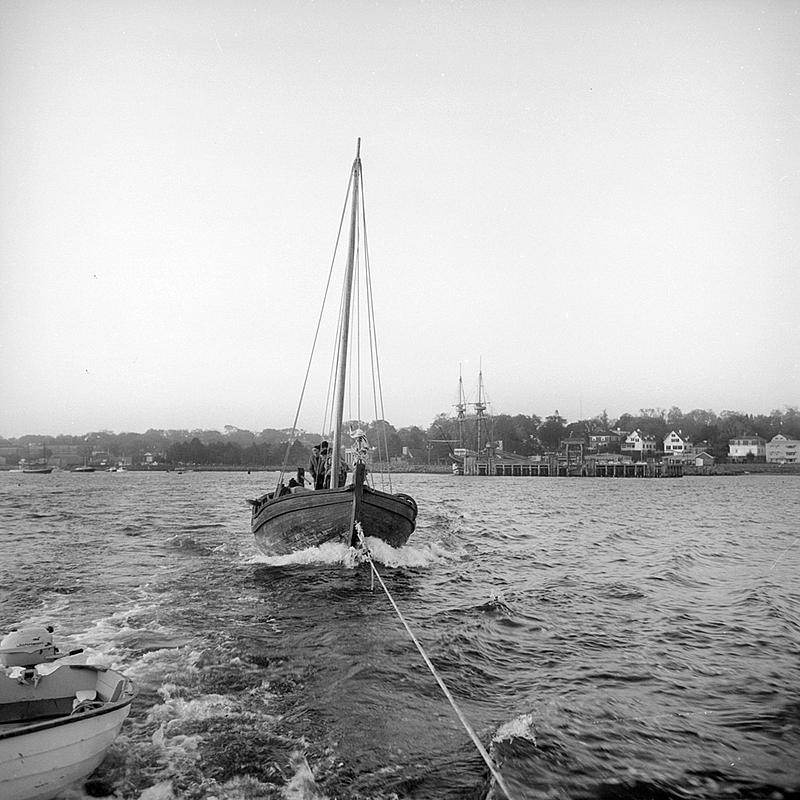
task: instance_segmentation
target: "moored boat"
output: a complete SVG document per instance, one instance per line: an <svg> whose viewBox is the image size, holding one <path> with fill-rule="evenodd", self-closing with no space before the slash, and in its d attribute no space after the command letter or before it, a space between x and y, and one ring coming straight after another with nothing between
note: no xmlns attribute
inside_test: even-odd
<svg viewBox="0 0 800 800"><path fill-rule="evenodd" d="M20 470L26 474L49 474L53 472L53 467L45 465L33 465L29 466L25 466Z"/></svg>
<svg viewBox="0 0 800 800"><path fill-rule="evenodd" d="M376 419L382 418L383 405L373 323L372 293L363 202L363 181L359 141L351 172L345 204L350 206L349 235L335 345L335 378L333 382L330 428L331 445L327 459L319 462L319 479L311 491L305 488L301 469L292 488L283 485L283 471L275 491L249 501L252 507L251 529L258 546L266 555L280 555L334 541L357 545L358 532L383 540L393 547L402 547L416 527L417 504L410 496L392 491L390 475L382 474L382 488L375 487L375 476L368 468L374 451L378 462L389 462L386 441L371 447L364 432L359 427L349 432L354 444L343 454L345 394L349 387L363 385L348 373L349 360L361 364L361 358L352 359L360 324L351 326L351 318L366 320L369 331L368 359L371 367ZM346 454L352 469L352 482L345 486ZM360 298L366 309L352 313ZM338 242L341 236L344 219L343 215Z"/></svg>
<svg viewBox="0 0 800 800"><path fill-rule="evenodd" d="M119 733L135 695L133 684L120 672L102 667L62 661L46 629L28 629L11 633L0 644L0 709L0 797L4 800L48 800L94 771Z"/></svg>
<svg viewBox="0 0 800 800"><path fill-rule="evenodd" d="M53 466L48 463L48 454L45 441L41 445L41 457L34 461L30 460L30 445L28 445L28 457L21 460L19 465L22 473L29 474L50 474L53 470Z"/></svg>

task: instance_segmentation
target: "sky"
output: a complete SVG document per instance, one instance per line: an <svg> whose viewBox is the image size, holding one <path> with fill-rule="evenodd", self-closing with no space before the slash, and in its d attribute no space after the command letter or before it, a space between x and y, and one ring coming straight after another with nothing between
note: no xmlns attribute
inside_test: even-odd
<svg viewBox="0 0 800 800"><path fill-rule="evenodd" d="M800 3L731 0L448 2L443 0L212 2L1 1L0 6L0 436L164 429L291 427L296 412L356 144L360 136L385 414L394 426L426 425L457 402L459 370L472 400L480 367L493 413L560 414L570 420L672 406L760 413L800 404ZM319 431L319 393L307 396L299 427Z"/></svg>

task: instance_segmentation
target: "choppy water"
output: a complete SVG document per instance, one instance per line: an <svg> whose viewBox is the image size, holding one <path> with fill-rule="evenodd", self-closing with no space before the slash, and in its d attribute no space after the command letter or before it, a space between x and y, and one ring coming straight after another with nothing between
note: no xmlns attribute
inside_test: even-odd
<svg viewBox="0 0 800 800"><path fill-rule="evenodd" d="M800 482L790 477L687 478L675 480L504 478L399 475L393 486L418 498L420 527L402 551L374 548L384 580L463 711L492 753L515 798L799 798L800 792ZM108 759L74 797L167 798L500 798L483 763L378 587L371 593L369 566L347 567L340 547L271 560L258 554L251 537L246 499L270 485L264 473L57 473L47 476L0 473L0 633L13 626L54 623L61 648L84 645L93 660L118 666L136 681L141 693Z"/></svg>

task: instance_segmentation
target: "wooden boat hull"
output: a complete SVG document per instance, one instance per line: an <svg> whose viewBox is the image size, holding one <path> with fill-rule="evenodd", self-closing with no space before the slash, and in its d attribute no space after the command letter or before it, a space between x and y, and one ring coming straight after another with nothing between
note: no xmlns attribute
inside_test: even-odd
<svg viewBox="0 0 800 800"><path fill-rule="evenodd" d="M355 492L352 486L340 489L307 491L284 495L253 508L252 531L259 549L267 555L282 555L334 541L350 542L354 517ZM378 537L393 547L400 547L405 543L415 528L417 509L413 499L405 495L387 493L364 486L358 515L365 536Z"/></svg>
<svg viewBox="0 0 800 800"><path fill-rule="evenodd" d="M134 693L132 685L118 672L76 665L61 665L52 672L41 677L36 685L31 682L22 684L4 674L0 674L0 796L5 800L49 800L73 783L88 776L101 763L108 749L117 737L130 708ZM96 689L98 706L82 712L72 710L75 693L80 689Z"/></svg>

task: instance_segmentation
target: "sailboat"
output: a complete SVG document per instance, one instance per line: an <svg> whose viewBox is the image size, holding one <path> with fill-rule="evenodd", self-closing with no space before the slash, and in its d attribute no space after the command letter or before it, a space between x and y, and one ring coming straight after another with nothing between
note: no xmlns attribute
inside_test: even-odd
<svg viewBox="0 0 800 800"><path fill-rule="evenodd" d="M45 464L33 464L31 465L27 465L22 467L21 472L28 474L49 474L53 472L53 467Z"/></svg>
<svg viewBox="0 0 800 800"><path fill-rule="evenodd" d="M360 357L352 358L357 343L350 340L361 330L361 312L352 313L360 300L368 306L365 315L369 329L369 353L377 362L377 347L374 335L371 285L363 200L363 182L359 138L345 198L345 210L349 206L349 234L335 346L331 435L330 460L326 470L328 487L310 490L301 485L291 489L283 484L285 462L275 490L249 502L252 508L251 529L259 549L267 555L281 555L331 542L342 542L356 547L359 542L359 534L380 539L396 548L404 544L415 529L418 506L411 496L392 492L390 475L382 475L383 489L374 485L374 475L367 470L372 448L360 426L349 432L354 444L348 449L352 466L352 482L345 486L339 477L346 469L343 457L345 396L349 387L362 385L359 377L354 379L348 371L348 361L352 361L350 373L360 368ZM336 244L340 241L345 217L343 212ZM381 397L380 408L382 412L382 394L377 387L374 394ZM376 375L377 363L373 363L372 376ZM363 284L357 280L363 271Z"/></svg>
<svg viewBox="0 0 800 800"><path fill-rule="evenodd" d="M49 474L53 472L53 467L47 463L47 455L45 443L43 441L42 446L42 458L36 462L30 462L30 459L25 460L25 463L21 467L21 472L28 474ZM28 445L28 453L30 450L30 445Z"/></svg>
<svg viewBox="0 0 800 800"><path fill-rule="evenodd" d="M95 467L89 464L88 457L85 456L84 465L79 465L72 468L72 472L80 473L84 473L95 472Z"/></svg>

